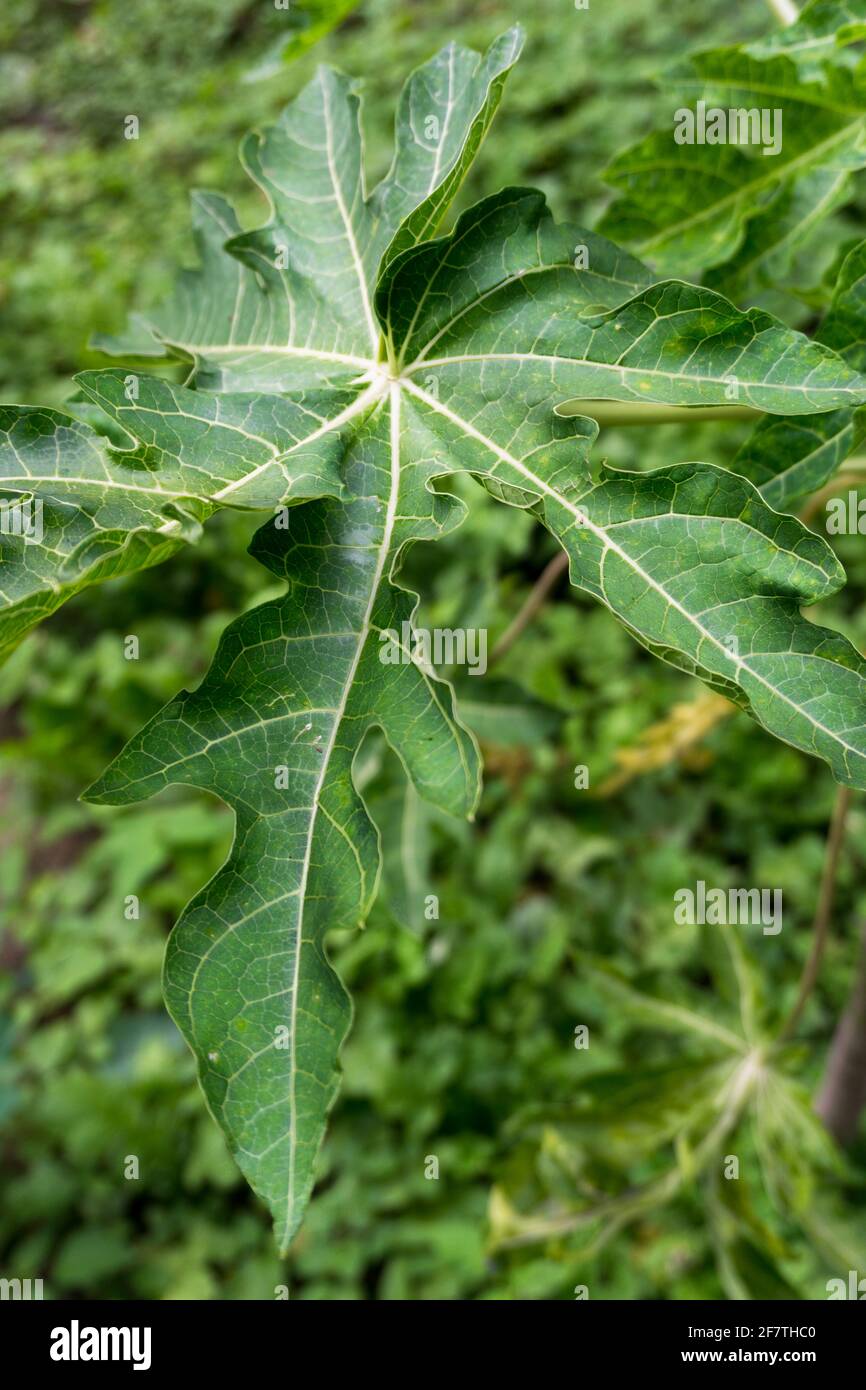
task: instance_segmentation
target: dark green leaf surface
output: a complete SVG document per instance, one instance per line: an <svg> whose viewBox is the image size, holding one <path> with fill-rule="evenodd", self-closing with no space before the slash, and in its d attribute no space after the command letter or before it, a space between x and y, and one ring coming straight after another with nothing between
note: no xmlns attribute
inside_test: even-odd
<svg viewBox="0 0 866 1390"><path fill-rule="evenodd" d="M0 407L0 490L10 498L31 497L41 505L41 535L0 535L0 654L12 649L27 630L89 584L158 563L199 535L201 521L218 506L264 507L342 491L339 466L342 427L364 403L343 393L310 391L293 399L275 395L223 397L179 387L154 378L135 378L137 398L130 401L123 372L86 372L77 379L84 392L125 435L129 447L120 450L85 423L51 410Z"/></svg>

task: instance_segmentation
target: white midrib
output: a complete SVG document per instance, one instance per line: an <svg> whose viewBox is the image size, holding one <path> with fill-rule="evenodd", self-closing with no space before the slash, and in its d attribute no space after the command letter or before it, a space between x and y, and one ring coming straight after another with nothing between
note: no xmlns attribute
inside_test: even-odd
<svg viewBox="0 0 866 1390"><path fill-rule="evenodd" d="M321 795L327 774L330 760L365 644L371 629L371 617L390 551L398 502L400 471L400 389L395 381L388 387L390 406L390 472L388 500L380 547L370 587L369 597L359 630L357 646L345 681L340 701L334 716L331 732L323 751L321 766L314 790L299 890L299 912L296 930L296 947L291 986L290 1046L290 1101L289 1166L287 1194L286 1221L288 1226L295 1199L295 1159L297 1143L296 1100L296 1034L300 965L302 950L304 909L314 833Z"/></svg>
<svg viewBox="0 0 866 1390"><path fill-rule="evenodd" d="M575 269L571 262L552 262L522 269L502 279L467 303L442 326L420 351L411 366L416 368L425 363L428 352L461 320L487 300L516 283L522 282L534 275L545 274L563 269ZM411 342L420 313L438 277L438 273L430 277L403 338L407 344ZM638 293L640 287L629 285L629 296ZM617 283L613 277L609 277L611 283Z"/></svg>
<svg viewBox="0 0 866 1390"><path fill-rule="evenodd" d="M697 386L705 384L723 386L728 383L735 363L725 376L713 376L667 370L623 366L615 362L607 362L572 356L565 357L552 353L513 353L481 352L460 354L436 358L418 358L403 370L408 374L422 367L427 368L475 363L518 362L549 362L568 367L587 367L615 375L621 380L627 377L653 378L657 377L664 381L680 381ZM795 394L801 401L803 396L818 396L825 394L837 397L841 394L849 395L855 400L862 400L862 392L854 387L804 387L764 381L738 379L739 388L746 390L752 389Z"/></svg>
<svg viewBox="0 0 866 1390"><path fill-rule="evenodd" d="M382 387L380 381L374 381L359 397L341 412L312 433L296 443L291 449L281 452L275 450L273 455L249 473L227 485L205 501L220 502L237 490L247 487L255 478L291 456L296 450L306 447L342 426L364 410L382 395ZM179 520L169 520L157 529L157 534L171 535L182 528ZM190 493L175 496L189 498Z"/></svg>
<svg viewBox="0 0 866 1390"><path fill-rule="evenodd" d="M322 106L326 138L326 149L329 171L338 209L345 228L345 233L355 267L363 306L374 356L376 356L380 334L372 310L363 263L349 214L345 202L336 167L333 148L333 136L328 98L326 93L323 97Z"/></svg>
<svg viewBox="0 0 866 1390"><path fill-rule="evenodd" d="M858 758L862 757L861 751L849 744L835 731L828 728L751 667L745 658L734 656L724 643L708 630L659 583L613 540L605 529L590 521L584 510L572 503L520 461L442 403L409 380L403 379L405 388L429 407L451 421L454 426L476 440L518 472L540 493L550 498L574 516L579 525L593 535L604 548L617 556L673 609L701 634L702 639L718 650L734 669L736 677L743 669L759 684L838 745Z"/></svg>
<svg viewBox="0 0 866 1390"><path fill-rule="evenodd" d="M373 382L358 398L337 415L287 450L281 452L275 451L273 457L265 461L250 473L228 485L214 495L213 500L220 501L238 489L244 487L267 469L289 457L297 450L311 444L342 426L364 410L381 394L380 382Z"/></svg>
<svg viewBox="0 0 866 1390"><path fill-rule="evenodd" d="M371 367L371 360L357 355L296 345L274 343L240 342L225 344L190 343L174 339L162 338L167 346L193 354L208 357L218 357L222 356L241 357L247 353L259 353L276 356L285 356L357 367L362 369Z"/></svg>

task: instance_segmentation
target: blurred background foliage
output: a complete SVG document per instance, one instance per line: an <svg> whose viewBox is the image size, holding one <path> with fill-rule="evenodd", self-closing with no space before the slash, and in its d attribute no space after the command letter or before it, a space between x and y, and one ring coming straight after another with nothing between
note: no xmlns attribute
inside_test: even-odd
<svg viewBox="0 0 866 1390"><path fill-rule="evenodd" d="M75 599L31 638L0 674L2 908L0 1090L3 1161L0 1273L44 1278L49 1297L268 1298L286 1281L294 1297L334 1299L569 1298L584 1284L593 1298L825 1297L825 1280L866 1268L866 1135L840 1161L808 1117L831 1035L850 989L863 918L863 804L853 802L825 968L774 1090L780 1109L740 1117L720 1151L741 1157L741 1182L719 1183L718 1163L701 1168L701 1144L724 1093L724 1061L662 1025L638 995L677 1002L734 1030L753 1005L759 1033L791 1008L808 948L834 788L827 771L735 715L673 759L670 726L662 726L660 767L631 750L678 705L693 713L697 685L653 659L565 581L487 678L464 681L466 716L482 738L488 771L476 824L451 824L408 802L387 756L372 742L359 773L388 840L384 891L365 931L334 941L332 952L357 1010L314 1203L287 1265L276 1260L266 1217L239 1176L203 1106L189 1054L161 1005L160 970L166 934L185 902L221 863L231 836L230 815L219 803L176 788L153 805L106 811L76 801L123 742L177 689L200 680L224 623L268 594L266 574L244 553L255 519L220 514L197 551ZM101 360L86 347L91 332L120 329L128 309L154 300L189 253L187 194L192 185L223 189L252 223L264 212L235 159L240 134L275 114L322 60L364 76L370 172L385 170L394 102L407 70L452 37L480 47L516 17L528 27L528 48L462 202L514 181L542 186L558 215L593 223L606 200L599 172L616 149L645 132L659 108L652 75L683 49L752 38L774 23L765 4L678 7L632 0L576 11L570 1L364 0L328 35L324 3L279 10L268 0L6 2L0 22L0 396L61 405L73 371ZM505 630L555 550L530 517L462 484L471 515L461 532L410 556L405 581L422 592L422 623ZM776 885L784 890L785 930L773 938L753 928L731 958L710 931L673 926L673 892L701 878L715 885ZM734 455L744 426L603 430L599 451L622 467ZM866 646L866 559L857 536L838 540L850 587L816 616ZM597 1229L571 1213L625 1199ZM123 637L139 636L140 660L124 660ZM122 139L126 115L139 116L140 140ZM438 920L418 910L427 894L438 895ZM578 765L589 767L589 791L574 788ZM140 1177L124 1178L126 1156L138 1156ZM574 1046L579 1025L590 1026L589 1049Z"/></svg>

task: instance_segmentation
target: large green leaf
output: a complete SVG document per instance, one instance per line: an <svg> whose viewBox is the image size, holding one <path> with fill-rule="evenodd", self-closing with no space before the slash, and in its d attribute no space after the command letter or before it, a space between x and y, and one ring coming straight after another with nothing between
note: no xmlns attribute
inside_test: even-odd
<svg viewBox="0 0 866 1390"><path fill-rule="evenodd" d="M174 698L127 746L88 794L95 802L131 803L178 782L210 790L234 808L237 831L229 860L182 914L169 943L164 984L170 1009L196 1055L203 1090L241 1168L271 1209L281 1249L288 1247L308 1199L349 1015L347 999L325 956L325 933L363 920L380 874L377 835L353 779L353 762L369 729L381 728L421 798L448 813L470 815L479 790L476 745L454 713L450 688L382 638L412 623L415 599L396 583L405 548L454 528L464 509L437 481L462 470L508 502L533 508L570 554L572 580L607 606L646 647L733 697L776 735L827 760L838 779L866 787L865 665L847 642L804 621L799 608L835 590L843 575L830 549L793 519L773 512L748 480L707 464L685 463L638 475L588 467L595 422L555 412L556 403L579 396L706 406L737 400L780 415L834 411L866 401L866 379L834 352L754 310L742 312L716 292L673 280L654 285L648 269L598 235L554 224L539 193L508 189L465 213L450 236L427 242L487 126L520 36L508 34L482 59L451 47L413 78L401 106L393 171L365 198L356 94L349 79L324 69L274 126L245 142L245 161L274 208L268 227L245 234L224 202L209 195L196 204L202 267L183 276L173 300L139 321L118 351L172 354L192 364L185 388L139 378L132 394L121 372L85 373L80 386L110 433L103 439L76 425L90 452L69 462L57 429L41 441L39 468L25 446L12 451L20 487L41 488L54 505L78 505L95 526L109 481L126 518L132 482L146 477L146 512L131 515L147 536L200 521L215 504L258 507L272 513L255 538L252 551L286 591L228 626L203 684ZM117 449L120 430L136 444Z"/></svg>
<svg viewBox="0 0 866 1390"><path fill-rule="evenodd" d="M379 873L376 833L352 782L352 760L366 731L377 724L401 758L419 793L454 814L471 814L480 787L474 743L453 717L450 692L414 664L382 664L379 632L410 622L413 602L388 579L400 550L411 538L438 533L450 520L453 504L426 491L428 470L400 467L399 403L388 398L359 428L345 458L347 503L317 502L296 512L289 534L268 523L258 534L253 553L288 584L286 595L229 625L208 675L193 695L184 691L147 725L90 791L88 799L116 804L136 801L175 781L214 791L236 809L237 829L232 855L223 869L190 904L172 934L164 973L168 1007L197 1054L203 1089L244 1173L272 1210L279 1244L286 1249L307 1203L324 1122L335 1093L337 1056L350 1019L348 999L324 956L324 935L330 928L355 926L367 913Z"/></svg>

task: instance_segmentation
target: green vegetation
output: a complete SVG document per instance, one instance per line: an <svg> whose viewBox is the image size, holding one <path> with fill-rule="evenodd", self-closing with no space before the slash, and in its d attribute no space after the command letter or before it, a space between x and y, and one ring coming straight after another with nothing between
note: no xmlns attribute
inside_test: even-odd
<svg viewBox="0 0 866 1390"><path fill-rule="evenodd" d="M800 509L859 444L860 358L856 181L813 158L804 136L797 171L759 216L743 205L709 257L693 251L687 300L691 353L723 332L737 357L741 404L776 413L755 425L748 412L637 431L604 423L592 456L630 470L635 499L669 482L699 517L709 514L700 479L717 476L726 536L748 523L780 543L771 564L780 602L767 622L766 571L757 570L741 654L759 653L762 693L635 607L635 594L602 594L644 642L709 681L716 694L643 650L591 596L562 582L481 681L456 674L458 710L482 743L486 786L472 825L418 799L383 743L367 741L357 779L384 838L383 884L364 931L335 931L330 955L356 1006L313 1200L286 1265L275 1255L267 1223L203 1107L192 1056L163 1010L158 979L168 928L228 855L232 817L222 802L173 786L156 801L111 809L77 802L129 739L133 744L99 786L111 800L141 751L140 728L205 675L227 623L242 634L284 589L245 553L255 515L222 510L173 559L80 593L16 649L1 672L5 1009L0 1076L6 1194L0 1225L4 1270L43 1274L54 1295L265 1298L282 1282L303 1298L569 1298L580 1284L595 1298L823 1297L827 1278L864 1266L866 1136L839 1151L811 1113L832 1036L850 992L858 955L860 795L840 793L822 764L773 738L719 695L747 702L765 726L824 755L841 780L862 787L846 705L866 638L860 595L866 576L859 536L830 537L849 583L826 545L789 517L778 532L766 502L725 468L752 479L775 508ZM396 92L406 69L452 38L484 48L511 16L500 6L362 4L335 32L278 68L280 14L242 5L169 7L149 0L130 29L118 5L68 6L38 27L28 4L14 5L7 26L5 320L0 340L2 397L68 403L71 371L91 365L75 410L98 451L142 410L151 410L140 466L158 465L160 401L182 398L171 362L132 411L88 334L122 332L126 312L159 301L186 241L185 189L200 184L230 192L246 227L267 216L233 159L243 128L267 123L310 76L316 58L367 74L369 169L384 175ZM630 3L603 17L547 2L528 17L528 54L459 199L460 209L512 182L540 185L558 217L596 226L608 198L599 171L625 145L670 118L648 78L672 56L766 36L769 51L725 66L732 89L754 79L751 62L787 63L765 7L683 19ZM468 510L463 528L410 552L400 582L421 595L420 626L505 631L558 546L533 511L501 506L465 476L448 483ZM786 903L784 932L673 925L673 893L694 882L780 885ZM650 260L631 287L635 340L668 311L649 242L684 248L670 207L645 238L627 200L646 201L641 172L600 223ZM781 620L800 652L816 642L839 684L821 708L821 745L790 716L791 672L774 668L788 642L760 645ZM581 367L546 385L546 399L591 396L607 363L600 286L579 327ZM833 807L844 842L834 872L833 928L816 987L800 1000ZM417 286L440 272L409 239L382 292L395 351ZM671 405L722 405L728 379L715 362L712 385L651 395ZM860 50L828 47L838 83L850 82ZM830 181L820 224L791 212ZM585 414L561 427L577 455L593 433ZM782 315L779 326L718 299L715 290ZM450 447L449 464L484 471L466 439ZM490 487L511 501L522 478L500 470ZM800 603L840 637L822 638L795 611ZM611 474L584 505L610 509ZM706 60L698 75L711 91L722 60ZM823 492L803 513L823 532ZM724 1181L723 1156L739 1157L741 1180ZM784 67L786 92L816 75ZM124 142L123 120L137 114L141 138ZM418 912L427 892L438 897L438 917ZM124 659L126 635L138 637L139 660ZM319 456L321 494L328 495L329 459ZM518 431L520 404L501 392Z"/></svg>

